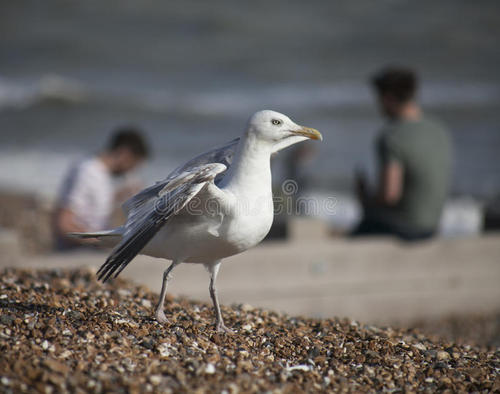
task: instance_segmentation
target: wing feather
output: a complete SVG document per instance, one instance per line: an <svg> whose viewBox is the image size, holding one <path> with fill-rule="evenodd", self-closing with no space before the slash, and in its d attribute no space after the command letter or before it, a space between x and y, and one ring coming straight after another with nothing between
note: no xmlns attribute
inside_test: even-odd
<svg viewBox="0 0 500 394"><path fill-rule="evenodd" d="M192 172L193 169L207 164L218 163L222 164L229 168L232 162L236 149L236 147L239 142L240 138L234 139L222 146L215 148L192 159L183 165L178 167L174 170L163 180L143 190L128 200L123 205L123 209L129 217L136 214L140 217L144 215L144 211L149 210L149 204L156 199L161 191L163 190L183 173ZM223 175L221 173L216 176L215 181L216 185Z"/></svg>
<svg viewBox="0 0 500 394"><path fill-rule="evenodd" d="M165 185L157 192L155 197L149 196L142 199L142 205L137 202L133 202L134 207L130 211L122 240L114 249L106 261L97 272L98 278L104 282L112 277L116 277L146 245L166 222L183 208L209 182L213 182L217 176L228 168L222 163L212 163L190 168L171 178L169 184Z"/></svg>

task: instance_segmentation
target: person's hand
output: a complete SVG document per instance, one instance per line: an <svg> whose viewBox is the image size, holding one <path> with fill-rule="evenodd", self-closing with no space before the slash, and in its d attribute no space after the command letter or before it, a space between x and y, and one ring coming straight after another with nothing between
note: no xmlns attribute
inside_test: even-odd
<svg viewBox="0 0 500 394"><path fill-rule="evenodd" d="M99 244L100 240L96 238L78 238L68 235L70 233L77 232L86 232L90 230L86 228L79 223L78 222L73 211L67 208L57 208L55 215L55 230L59 237L60 237L70 244L77 245L95 246Z"/></svg>
<svg viewBox="0 0 500 394"><path fill-rule="evenodd" d="M96 246L100 244L102 242L97 238L84 238L76 239L76 242L74 237L67 237L71 239L71 241L82 245L91 246Z"/></svg>

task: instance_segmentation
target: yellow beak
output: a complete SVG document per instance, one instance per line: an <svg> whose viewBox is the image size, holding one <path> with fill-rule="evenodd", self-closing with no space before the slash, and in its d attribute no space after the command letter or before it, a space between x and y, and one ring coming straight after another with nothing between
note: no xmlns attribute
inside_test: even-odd
<svg viewBox="0 0 500 394"><path fill-rule="evenodd" d="M302 127L302 128L296 131L294 131L294 134L306 137L315 140L321 140L323 139L321 133L315 129L307 127Z"/></svg>

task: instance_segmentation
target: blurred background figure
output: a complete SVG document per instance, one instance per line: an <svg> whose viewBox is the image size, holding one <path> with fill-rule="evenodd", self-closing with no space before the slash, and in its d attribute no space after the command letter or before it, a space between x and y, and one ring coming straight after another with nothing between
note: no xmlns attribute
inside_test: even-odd
<svg viewBox="0 0 500 394"><path fill-rule="evenodd" d="M417 84L417 76L412 69L401 67L387 67L374 75L372 82L376 92L380 111L388 121L378 136L376 147L379 171L378 182L374 191L368 190L366 178L362 172L357 172L357 191L363 210L363 219L352 235L389 234L396 235L408 240L412 240L429 238L435 234L437 229L450 184L452 157L450 138L446 129L440 124L424 115L416 100Z"/></svg>
<svg viewBox="0 0 500 394"><path fill-rule="evenodd" d="M65 250L94 243L96 240L84 240L68 237L66 233L73 232L95 231L109 227L113 210L115 205L122 202L137 191L138 187L128 184L120 188L115 187L114 178L123 176L133 170L143 162L149 155L149 148L141 131L131 127L117 129L110 139L106 147L101 153L84 159L73 165L65 177L57 199L56 208L54 213L53 228L56 250Z"/></svg>

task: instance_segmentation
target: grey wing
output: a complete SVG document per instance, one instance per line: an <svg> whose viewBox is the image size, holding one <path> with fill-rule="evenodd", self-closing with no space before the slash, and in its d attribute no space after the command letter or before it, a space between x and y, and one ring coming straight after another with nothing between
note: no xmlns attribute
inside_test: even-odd
<svg viewBox="0 0 500 394"><path fill-rule="evenodd" d="M228 169L232 163L236 147L240 139L236 138L228 143L204 153L190 160L183 165L178 167L167 176L167 178L145 189L129 199L123 204L123 208L128 216L139 216L143 214L144 209L148 209L150 204L152 203L161 191L182 174L196 167L207 164L214 163L224 164ZM215 177L215 183L217 184L223 176L222 172Z"/></svg>
<svg viewBox="0 0 500 394"><path fill-rule="evenodd" d="M149 198L144 204L136 206L129 214L121 242L115 247L106 261L97 272L98 278L104 282L108 280L111 276L116 277L146 245L166 222L183 208L208 182L212 182L217 175L225 171L227 167L219 162L192 167L179 173L176 177L170 177L170 183L164 186L158 192L155 198Z"/></svg>
<svg viewBox="0 0 500 394"><path fill-rule="evenodd" d="M236 149L236 147L239 142L240 138L239 137L232 140L228 143L223 146L215 148L196 157L188 161L188 162L174 170L167 178L167 180L172 176L177 176L178 174L190 169L190 168L195 167L206 164L213 163L219 163L224 164L228 169L232 163L233 159ZM223 176L220 174L215 180L216 183Z"/></svg>

